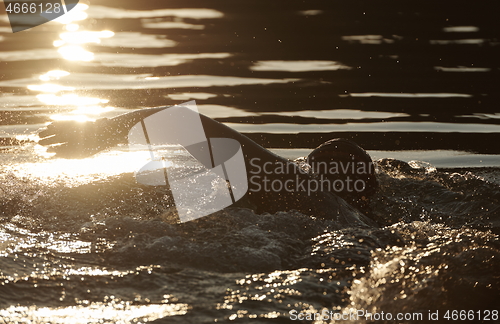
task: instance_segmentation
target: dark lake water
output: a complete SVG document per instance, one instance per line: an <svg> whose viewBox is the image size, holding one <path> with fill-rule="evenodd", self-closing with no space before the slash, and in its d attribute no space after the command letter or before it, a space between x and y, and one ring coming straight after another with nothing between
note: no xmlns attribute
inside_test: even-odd
<svg viewBox="0 0 500 324"><path fill-rule="evenodd" d="M358 310L424 315L438 311L442 321L447 310L474 310L472 322L495 322L493 313L499 302L500 150L500 39L497 7L492 1L463 5L450 1L431 2L413 1L102 1L83 2L57 21L13 34L6 14L0 14L0 323L212 323L216 322L281 323L290 321L289 311L346 313ZM224 123L287 158L300 157L330 138L342 137L354 140L378 160L381 189L372 200L369 215L381 225L376 228L338 228L332 221L316 219L291 211L268 215L241 208L228 209L216 215L184 224L170 224L166 194L159 188L144 188L133 182L133 155L120 147L85 160L52 159L37 142L38 130L54 120L92 120L142 108L178 104L195 99L200 112ZM376 323L413 322L382 320Z"/></svg>
<svg viewBox="0 0 500 324"><path fill-rule="evenodd" d="M341 137L353 139L367 150L388 151L435 150L437 164L445 166L499 166L497 156L464 157L464 152L480 154L498 154L499 126L498 92L500 51L496 18L487 5L474 6L468 10L455 6L387 1L382 3L299 1L269 3L262 1L168 2L101 1L77 8L69 20L44 25L21 33L11 34L6 15L2 18L0 62L1 68L2 116L0 134L3 138L33 130L55 118L92 118L120 113L127 109L177 104L195 98L202 112L250 135L256 141L270 148L313 148L330 138ZM386 158L385 152L376 156Z"/></svg>

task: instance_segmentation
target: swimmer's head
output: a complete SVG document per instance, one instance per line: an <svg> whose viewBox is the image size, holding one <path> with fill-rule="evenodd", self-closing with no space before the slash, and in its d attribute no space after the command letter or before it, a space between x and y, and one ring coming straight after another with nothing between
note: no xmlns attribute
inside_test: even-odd
<svg viewBox="0 0 500 324"><path fill-rule="evenodd" d="M320 179L327 179L331 189L330 191L350 202L354 203L367 201L369 197L375 193L378 186L375 174L375 167L369 154L354 142L344 139L339 138L328 141L312 151L307 157L307 163L311 165L312 171L318 175Z"/></svg>

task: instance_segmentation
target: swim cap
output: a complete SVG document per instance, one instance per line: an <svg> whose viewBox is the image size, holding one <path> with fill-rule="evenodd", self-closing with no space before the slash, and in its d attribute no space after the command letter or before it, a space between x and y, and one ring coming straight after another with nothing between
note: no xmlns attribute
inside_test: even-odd
<svg viewBox="0 0 500 324"><path fill-rule="evenodd" d="M378 186L375 174L375 167L371 158L365 150L355 143L349 140L340 138L327 141L312 151L307 157L307 162L311 167L313 172L321 179L327 179L331 187L330 191L347 200L353 202L361 200L365 200L376 192Z"/></svg>

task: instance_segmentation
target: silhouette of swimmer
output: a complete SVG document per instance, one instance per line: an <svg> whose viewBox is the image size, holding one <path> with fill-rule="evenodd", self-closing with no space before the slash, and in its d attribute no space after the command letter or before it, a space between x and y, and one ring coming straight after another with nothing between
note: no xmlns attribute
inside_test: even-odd
<svg viewBox="0 0 500 324"><path fill-rule="evenodd" d="M374 222L353 206L362 206L377 189L377 183L371 158L363 149L353 142L343 139L334 139L323 144L309 154L306 161L311 166L312 172L307 172L297 164L275 154L233 129L206 116L200 114L201 121L207 138L229 138L237 140L241 146L246 168L249 189L244 198L258 212L271 212L294 210L316 217L335 220L339 227L360 226L377 226ZM46 129L39 133L39 144L49 146L47 151L66 158L80 158L87 157L119 144L126 144L129 130L144 119L165 109L175 109L175 106L137 110L112 118L102 118L92 122L59 121L49 124Z"/></svg>

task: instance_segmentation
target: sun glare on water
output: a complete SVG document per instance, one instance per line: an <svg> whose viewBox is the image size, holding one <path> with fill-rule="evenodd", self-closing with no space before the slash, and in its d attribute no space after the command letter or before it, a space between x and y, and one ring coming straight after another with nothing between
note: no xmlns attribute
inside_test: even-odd
<svg viewBox="0 0 500 324"><path fill-rule="evenodd" d="M10 171L20 178L27 178L45 183L50 186L51 184L62 183L69 187L74 187L126 173L132 173L148 162L150 155L149 151L140 151L132 152L115 150L84 159L54 159L41 162L17 164L14 169ZM165 161L167 166L171 166L173 162Z"/></svg>
<svg viewBox="0 0 500 324"><path fill-rule="evenodd" d="M62 70L52 70L38 76L40 83L28 85L27 88L32 91L39 92L36 97L42 104L55 107L65 109L49 117L55 121L67 120L82 121L92 121L103 116L100 115L114 110L114 108L104 106L109 100L101 98L81 96L71 92L76 91L75 87L65 85L65 79L72 73ZM109 30L93 31L83 30L78 22L86 20L88 16L85 11L90 7L88 5L79 3L71 10L62 16L54 20L64 25L64 32L59 33L59 38L52 43L63 59L76 62L88 62L94 60L94 53L85 48L85 45L92 44L99 44L102 38L111 38L116 34Z"/></svg>
<svg viewBox="0 0 500 324"><path fill-rule="evenodd" d="M0 310L0 316L4 318L8 318L18 323L49 323L59 324L68 323L77 324L100 323L143 323L152 321L169 316L182 315L186 314L188 310L188 304L161 304L139 305L133 305L129 302L115 301L108 303L101 303L82 301L82 305L55 308L47 307L38 307L12 306L6 309ZM105 318L106 322L101 321Z"/></svg>

